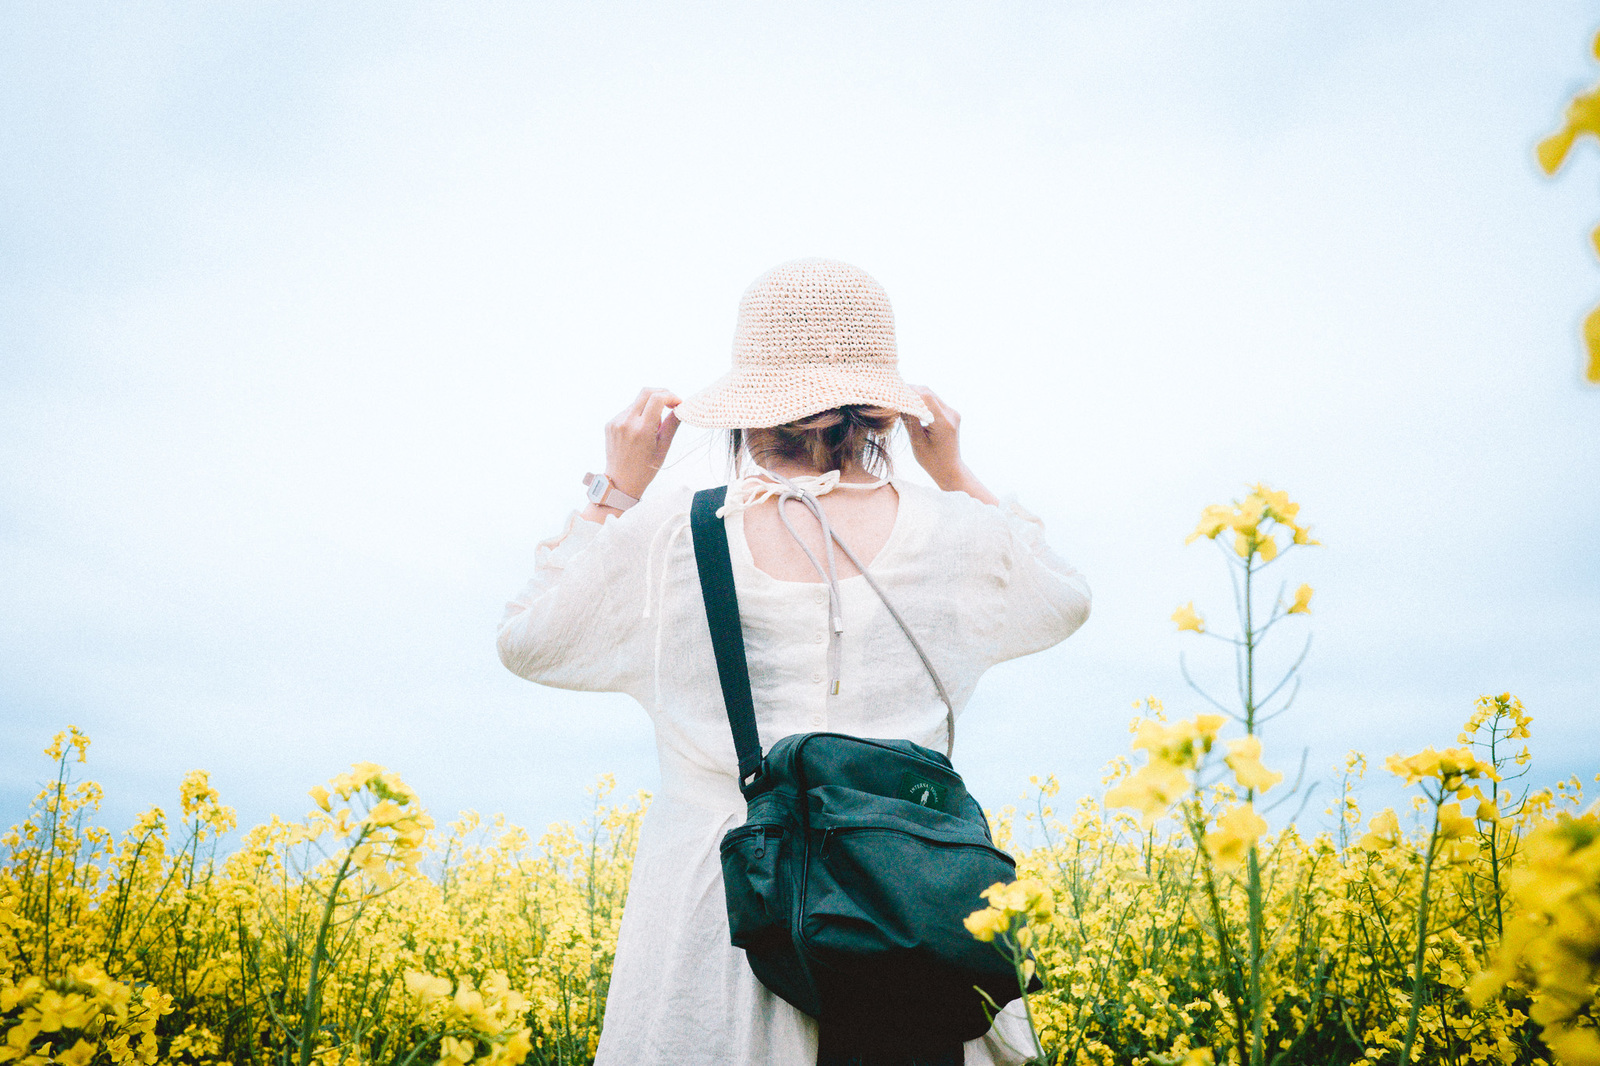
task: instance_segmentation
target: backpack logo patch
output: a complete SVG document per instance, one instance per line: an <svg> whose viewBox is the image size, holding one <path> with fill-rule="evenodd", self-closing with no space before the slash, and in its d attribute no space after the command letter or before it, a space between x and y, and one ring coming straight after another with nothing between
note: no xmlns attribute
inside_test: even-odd
<svg viewBox="0 0 1600 1066"><path fill-rule="evenodd" d="M901 777L896 795L901 799L929 808L948 813L946 807L948 792L946 787L919 776L912 772L907 772Z"/></svg>

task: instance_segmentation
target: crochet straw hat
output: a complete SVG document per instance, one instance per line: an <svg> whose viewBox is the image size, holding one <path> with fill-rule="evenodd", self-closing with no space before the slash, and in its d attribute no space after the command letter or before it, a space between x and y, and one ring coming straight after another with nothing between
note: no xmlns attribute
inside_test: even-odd
<svg viewBox="0 0 1600 1066"><path fill-rule="evenodd" d="M850 404L886 407L930 423L934 415L899 375L892 309L886 291L865 271L834 259L804 258L779 265L762 275L746 290L740 302L730 372L677 406L676 417L691 425L718 428L763 428L781 425L815 413Z"/></svg>

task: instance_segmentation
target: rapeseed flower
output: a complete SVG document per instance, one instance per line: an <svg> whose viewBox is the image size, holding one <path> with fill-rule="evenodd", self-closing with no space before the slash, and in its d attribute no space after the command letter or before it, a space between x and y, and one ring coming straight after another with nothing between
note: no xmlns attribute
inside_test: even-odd
<svg viewBox="0 0 1600 1066"><path fill-rule="evenodd" d="M1204 841L1206 849L1217 867L1224 870L1237 869L1256 842L1269 828L1265 820L1255 813L1252 803L1245 803L1232 808L1217 819L1215 832L1206 834Z"/></svg>
<svg viewBox="0 0 1600 1066"><path fill-rule="evenodd" d="M1499 781L1499 775L1492 765L1482 761L1468 748L1447 749L1441 752L1430 747L1410 757L1391 756L1385 761L1389 770L1402 778L1407 786L1429 778L1437 780L1444 792L1449 793L1462 788L1464 780L1482 777Z"/></svg>
<svg viewBox="0 0 1600 1066"><path fill-rule="evenodd" d="M1283 780L1283 773L1268 770L1260 763L1261 743L1259 737L1252 735L1230 741L1228 745L1229 754L1225 758L1226 764L1234 771L1236 779L1242 788L1265 792Z"/></svg>
<svg viewBox="0 0 1600 1066"><path fill-rule="evenodd" d="M1160 758L1152 757L1147 763L1107 791L1104 802L1108 808L1129 807L1140 811L1142 824L1148 829L1180 797L1189 790L1189 779L1181 768Z"/></svg>
<svg viewBox="0 0 1600 1066"><path fill-rule="evenodd" d="M1179 631L1193 631L1199 633L1205 632L1205 623L1203 619L1194 609L1193 600L1179 608L1172 614L1171 619L1176 624Z"/></svg>
<svg viewBox="0 0 1600 1066"><path fill-rule="evenodd" d="M1358 840L1358 847L1369 852L1385 851L1398 847L1402 839L1397 816L1393 808L1388 808L1373 818L1369 824L1369 831Z"/></svg>

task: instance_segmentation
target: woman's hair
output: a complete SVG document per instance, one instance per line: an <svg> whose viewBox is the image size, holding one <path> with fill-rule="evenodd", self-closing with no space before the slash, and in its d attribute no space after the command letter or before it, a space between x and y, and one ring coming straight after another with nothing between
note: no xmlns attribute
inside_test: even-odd
<svg viewBox="0 0 1600 1066"><path fill-rule="evenodd" d="M746 448L756 462L764 465L776 459L795 461L827 471L858 464L869 474L880 477L892 474L892 460L887 443L901 415L889 408L861 405L847 405L814 414L776 427L731 430L729 456L732 472L737 473L742 450Z"/></svg>

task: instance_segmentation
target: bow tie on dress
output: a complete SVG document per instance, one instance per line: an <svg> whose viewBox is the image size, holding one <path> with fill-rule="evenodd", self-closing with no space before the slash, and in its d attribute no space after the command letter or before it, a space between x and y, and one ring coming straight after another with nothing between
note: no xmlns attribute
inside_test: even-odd
<svg viewBox="0 0 1600 1066"><path fill-rule="evenodd" d="M718 518L741 511L776 497L779 517L829 587L828 694L837 695L840 689L841 636L844 626L833 548L836 541L907 637L927 669L942 702L946 705L949 734L953 746L955 715L953 703L933 665L915 635L868 570L832 528L817 498L837 489L875 489L891 482L886 478L869 483L840 481L840 471L789 478L757 467L730 487L723 506L716 511ZM652 541L646 560L644 620L651 617L652 562L657 542L664 532L666 542L660 576L661 588L656 597L658 603L664 599L667 579L665 559L678 537L691 528L688 514L665 524ZM795 531L785 511L785 503L797 499L813 514L823 531L826 567ZM659 694L664 614L658 615L655 654L656 689Z"/></svg>
<svg viewBox="0 0 1600 1066"><path fill-rule="evenodd" d="M729 513L746 510L775 497L781 499L800 499L808 494L813 497L825 495L837 488L856 489L875 489L889 483L888 479L880 479L871 483L841 482L839 469L819 475L803 475L787 479L757 467L757 472L746 475L730 489L724 505L716 512L718 517L724 517Z"/></svg>
<svg viewBox="0 0 1600 1066"><path fill-rule="evenodd" d="M874 489L889 483L887 478L870 483L842 482L840 470L791 478L755 466L754 471L743 478L729 492L727 500L717 512L719 518L728 513L745 510L768 499L776 498L779 518L828 586L830 623L827 654L829 695L837 695L840 690L841 635L844 631L842 603L835 561L834 546L835 541L863 575L867 570L833 530L817 498L839 488ZM792 500L799 500L813 515L821 527L826 565L818 559L790 522L784 506Z"/></svg>
<svg viewBox="0 0 1600 1066"><path fill-rule="evenodd" d="M874 584L865 567L832 528L817 498L838 489L875 489L890 482L886 478L871 482L842 482L838 470L789 478L752 464L753 469L730 487L724 504L716 513L719 518L748 509L769 499L777 499L779 517L828 587L829 601L828 693L836 696L840 689L841 634L845 630L834 550L835 541L869 582ZM820 523L824 542L824 563L799 536L786 513L785 504L798 499ZM666 544L659 579L662 587L654 598L658 604L664 596L667 578L665 559L676 539L690 527L686 514L677 523L670 523L656 534L659 540L664 532ZM651 617L651 591L655 545L654 539L647 555L643 619ZM658 671L660 632L664 619L657 619Z"/></svg>

